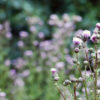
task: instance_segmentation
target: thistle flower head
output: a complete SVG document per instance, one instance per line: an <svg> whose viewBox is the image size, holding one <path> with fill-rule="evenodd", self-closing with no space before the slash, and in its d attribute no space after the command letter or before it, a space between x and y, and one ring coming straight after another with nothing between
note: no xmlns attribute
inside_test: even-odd
<svg viewBox="0 0 100 100"><path fill-rule="evenodd" d="M51 68L52 75L53 75L57 72L56 68Z"/></svg>
<svg viewBox="0 0 100 100"><path fill-rule="evenodd" d="M84 30L82 34L82 36L86 39L88 39L89 38L91 34L90 31L86 30Z"/></svg>
<svg viewBox="0 0 100 100"><path fill-rule="evenodd" d="M80 38L74 37L73 40L74 45L79 46L77 45L81 45L82 41Z"/></svg>
<svg viewBox="0 0 100 100"><path fill-rule="evenodd" d="M99 30L100 28L100 23L97 23L96 26Z"/></svg>
<svg viewBox="0 0 100 100"><path fill-rule="evenodd" d="M97 51L98 57L100 60L100 50Z"/></svg>
<svg viewBox="0 0 100 100"><path fill-rule="evenodd" d="M94 34L91 36L91 40L93 43L97 43L97 38L96 34Z"/></svg>

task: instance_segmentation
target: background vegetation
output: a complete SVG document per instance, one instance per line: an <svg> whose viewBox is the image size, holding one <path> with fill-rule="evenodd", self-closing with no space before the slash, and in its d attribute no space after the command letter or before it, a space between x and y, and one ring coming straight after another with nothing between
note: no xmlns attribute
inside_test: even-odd
<svg viewBox="0 0 100 100"><path fill-rule="evenodd" d="M73 54L72 52L72 48L70 45L72 40L71 40L73 36L73 33L75 33L77 29L92 29L95 25L100 19L100 1L98 0L0 0L0 88L1 94L6 92L6 97L1 95L0 100L12 100L59 100L60 96L55 87L53 84L50 72L50 68L55 66L57 62L64 62L65 66L65 69L63 69L61 73L67 73L69 75L71 75L72 71L68 66L70 66L71 62L66 61L65 58L69 60ZM59 46L58 46L59 51L56 51L56 53L52 53L49 51L50 53L49 58L51 54L52 54L52 56L56 55L59 59L52 63L46 62L48 61L52 61L47 57L46 59L42 58L42 55L45 56L48 52L43 49L45 48L41 47L40 48L40 43L43 42L48 41L55 40L54 33L60 33L60 29L65 31L63 32L67 33L67 35L64 39L64 43L63 48ZM67 31L63 27L59 29L59 24L55 25L50 25L49 23L50 17L53 13L57 15L59 20L63 21L62 15L66 13L69 14L69 17L72 23L70 27L71 31L68 31L72 34L69 36ZM72 17L73 15L77 15L81 16L83 20L80 22L76 23L73 19ZM20 35L23 31L26 35L24 38ZM58 41L53 42L55 47ZM24 52L28 50L28 54ZM47 47L50 46L47 42ZM65 78L68 76L65 74ZM69 56L66 57L67 53ZM42 31L42 37L40 33L41 33ZM67 69L69 70L67 72L66 69ZM68 25L70 25L69 22ZM25 77L24 75L25 72Z"/></svg>

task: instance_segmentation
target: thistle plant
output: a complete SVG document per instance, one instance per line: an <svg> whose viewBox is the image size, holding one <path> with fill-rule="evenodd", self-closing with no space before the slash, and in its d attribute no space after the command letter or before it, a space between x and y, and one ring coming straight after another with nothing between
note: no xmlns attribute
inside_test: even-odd
<svg viewBox="0 0 100 100"><path fill-rule="evenodd" d="M98 81L99 81L99 73L100 67L99 69L100 61L100 52L99 48L100 38L100 23L97 23L95 28L92 33L88 30L81 30L83 31L79 34L76 34L74 38L73 36L73 45L74 51L73 68L75 69L75 73L78 75L75 75L75 77L67 79L64 80L63 84L67 90L69 86L71 90L72 88L72 92L70 92L74 98L70 99L65 95L63 90L61 88L59 84L59 78L60 80L58 73L59 75L59 71L57 69L53 68L51 69L52 75L53 78L56 86L59 92L63 98L63 100L73 100L71 99L78 100L100 100L100 92L99 87L100 85ZM79 91L79 95L77 95L77 91ZM80 85L81 83L81 87ZM66 94L68 94L67 92Z"/></svg>

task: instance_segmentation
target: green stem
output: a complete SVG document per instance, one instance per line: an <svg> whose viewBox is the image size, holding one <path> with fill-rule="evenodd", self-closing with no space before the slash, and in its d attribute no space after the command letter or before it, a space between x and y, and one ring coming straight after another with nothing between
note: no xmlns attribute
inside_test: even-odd
<svg viewBox="0 0 100 100"><path fill-rule="evenodd" d="M85 53L87 62L88 60L88 65L91 72L92 74L92 71L89 60L88 56L88 52L86 50L86 45L84 43L84 47L85 51L84 49Z"/></svg>
<svg viewBox="0 0 100 100"><path fill-rule="evenodd" d="M74 89L74 100L78 99L76 97L76 84L75 82Z"/></svg>
<svg viewBox="0 0 100 100"><path fill-rule="evenodd" d="M94 86L95 98L95 100L98 100L97 95L97 71L95 69L95 75Z"/></svg>
<svg viewBox="0 0 100 100"><path fill-rule="evenodd" d="M55 85L59 93L60 93L64 100L66 100L65 96L64 95L61 91L58 85L57 84L56 82Z"/></svg>
<svg viewBox="0 0 100 100"><path fill-rule="evenodd" d="M94 78L95 78L94 83L94 88L95 96L95 100L98 100L97 95L97 70L96 70L98 67L98 62L97 49L97 45L95 44L96 57L95 61L95 65Z"/></svg>
<svg viewBox="0 0 100 100"><path fill-rule="evenodd" d="M97 50L97 45L95 45L96 56L95 63L95 70L98 66L98 61Z"/></svg>
<svg viewBox="0 0 100 100"><path fill-rule="evenodd" d="M84 79L83 84L85 88L86 99L88 100L88 95L87 90L86 86L87 88L86 81ZM77 67L81 77L83 78L81 70L79 65L77 61ZM76 56L78 62L78 53Z"/></svg>

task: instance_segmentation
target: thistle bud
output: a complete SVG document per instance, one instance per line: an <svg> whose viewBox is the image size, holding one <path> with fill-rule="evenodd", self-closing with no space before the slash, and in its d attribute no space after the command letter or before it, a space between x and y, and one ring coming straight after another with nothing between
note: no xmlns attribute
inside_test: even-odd
<svg viewBox="0 0 100 100"><path fill-rule="evenodd" d="M54 81L58 81L59 80L59 76L55 76L54 79Z"/></svg>
<svg viewBox="0 0 100 100"><path fill-rule="evenodd" d="M89 48L89 52L93 53L91 52L93 52L93 48Z"/></svg>
<svg viewBox="0 0 100 100"><path fill-rule="evenodd" d="M77 60L75 59L73 59L73 63L77 64L75 63L77 63Z"/></svg>
<svg viewBox="0 0 100 100"><path fill-rule="evenodd" d="M81 77L77 80L79 80L79 82L83 82L84 80L85 79Z"/></svg>
<svg viewBox="0 0 100 100"><path fill-rule="evenodd" d="M76 78L72 78L71 81L73 83L77 82L77 79Z"/></svg>
<svg viewBox="0 0 100 100"><path fill-rule="evenodd" d="M100 34L97 34L97 39L100 39Z"/></svg>
<svg viewBox="0 0 100 100"><path fill-rule="evenodd" d="M85 65L88 65L88 61L86 59L84 62Z"/></svg>
<svg viewBox="0 0 100 100"><path fill-rule="evenodd" d="M100 90L97 90L97 93L100 94Z"/></svg>
<svg viewBox="0 0 100 100"><path fill-rule="evenodd" d="M80 65L80 62L78 60L77 64Z"/></svg>
<svg viewBox="0 0 100 100"><path fill-rule="evenodd" d="M63 84L64 85L66 86L72 83L71 82L70 80L65 80Z"/></svg>
<svg viewBox="0 0 100 100"><path fill-rule="evenodd" d="M77 53L79 52L79 48L75 48L74 52L75 50L75 53Z"/></svg>
<svg viewBox="0 0 100 100"><path fill-rule="evenodd" d="M95 58L95 54L93 52L91 55L92 58Z"/></svg>

